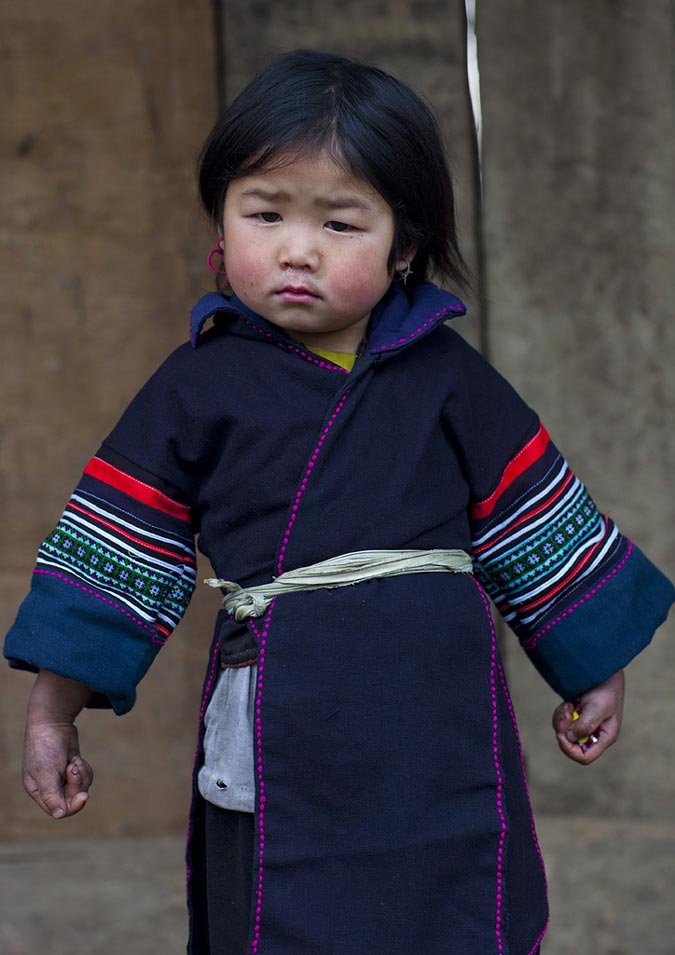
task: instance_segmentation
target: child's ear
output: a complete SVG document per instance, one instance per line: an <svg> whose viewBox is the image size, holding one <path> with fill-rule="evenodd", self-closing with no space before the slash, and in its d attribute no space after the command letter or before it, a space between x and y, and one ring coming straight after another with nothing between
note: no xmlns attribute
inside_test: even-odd
<svg viewBox="0 0 675 955"><path fill-rule="evenodd" d="M396 272L404 272L412 262L417 252L417 244L411 244L405 252L403 257L396 260L394 267Z"/></svg>

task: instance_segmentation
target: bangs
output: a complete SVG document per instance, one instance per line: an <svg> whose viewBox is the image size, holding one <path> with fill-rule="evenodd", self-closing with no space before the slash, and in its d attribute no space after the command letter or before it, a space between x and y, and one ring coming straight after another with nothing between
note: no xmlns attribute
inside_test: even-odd
<svg viewBox="0 0 675 955"><path fill-rule="evenodd" d="M275 136L240 165L237 173L232 180L259 173L281 169L303 159L314 159L320 156L328 158L347 175L360 179L366 179L360 163L348 160L349 142L341 143L334 117L328 117L326 122L319 123L309 128L297 128L286 135Z"/></svg>

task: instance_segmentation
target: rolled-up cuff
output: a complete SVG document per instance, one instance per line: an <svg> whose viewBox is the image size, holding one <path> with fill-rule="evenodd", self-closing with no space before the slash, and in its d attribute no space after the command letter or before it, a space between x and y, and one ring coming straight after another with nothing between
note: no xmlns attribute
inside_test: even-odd
<svg viewBox="0 0 675 955"><path fill-rule="evenodd" d="M136 686L146 672L164 642L154 631L152 626L132 617L126 609L104 594L87 588L80 582L60 574L41 574L21 606L17 618L6 638L3 652L11 667L36 672L43 669L90 686L94 694L88 705L94 707L111 707L119 716L131 709L136 699Z"/></svg>
<svg viewBox="0 0 675 955"><path fill-rule="evenodd" d="M635 656L649 644L656 630L664 621L675 598L675 587L633 543L618 567L570 607L562 612L539 633L522 643L533 663L550 686L565 699L572 700L626 666Z"/></svg>

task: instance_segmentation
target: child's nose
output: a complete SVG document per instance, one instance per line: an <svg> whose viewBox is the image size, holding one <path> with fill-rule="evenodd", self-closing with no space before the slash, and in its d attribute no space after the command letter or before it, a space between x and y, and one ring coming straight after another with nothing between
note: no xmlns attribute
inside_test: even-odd
<svg viewBox="0 0 675 955"><path fill-rule="evenodd" d="M308 230L297 230L288 234L280 250L280 265L283 270L292 269L305 269L316 270L320 263L320 253L316 243Z"/></svg>

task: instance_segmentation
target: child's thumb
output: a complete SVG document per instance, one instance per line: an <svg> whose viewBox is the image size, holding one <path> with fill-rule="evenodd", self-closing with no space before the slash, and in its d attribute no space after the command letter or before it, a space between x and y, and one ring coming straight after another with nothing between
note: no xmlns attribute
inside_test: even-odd
<svg viewBox="0 0 675 955"><path fill-rule="evenodd" d="M48 812L54 819L62 818L66 813L65 801L62 792L58 790L43 790L40 794L42 801Z"/></svg>

